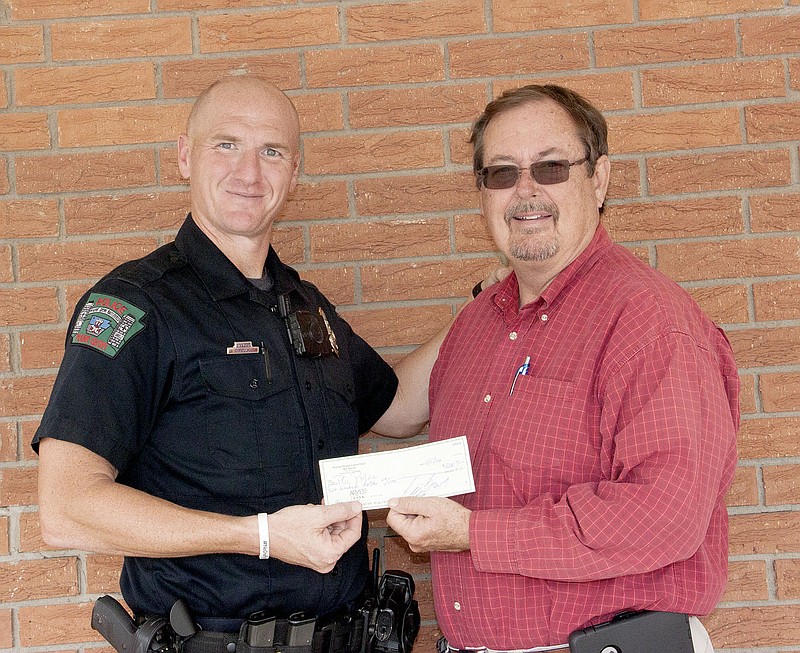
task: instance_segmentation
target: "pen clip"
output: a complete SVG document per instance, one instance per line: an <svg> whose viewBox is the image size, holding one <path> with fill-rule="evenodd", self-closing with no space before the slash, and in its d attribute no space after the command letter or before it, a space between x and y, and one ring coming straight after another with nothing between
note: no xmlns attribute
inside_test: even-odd
<svg viewBox="0 0 800 653"><path fill-rule="evenodd" d="M527 375L530 367L530 356L527 356L524 362L517 370L514 377L510 391L509 396L512 396L517 380L520 375L525 376Z"/></svg>

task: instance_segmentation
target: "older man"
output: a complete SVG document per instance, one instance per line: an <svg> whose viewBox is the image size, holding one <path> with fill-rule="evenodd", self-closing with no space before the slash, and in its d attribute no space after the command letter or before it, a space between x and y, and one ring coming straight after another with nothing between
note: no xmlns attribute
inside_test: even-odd
<svg viewBox="0 0 800 653"><path fill-rule="evenodd" d="M570 634L629 610L702 615L713 609L725 586L727 563L727 514L723 499L735 470L735 437L738 424L738 376L728 340L682 289L611 241L600 220L610 176L605 121L601 113L578 94L557 86L530 86L510 91L490 103L473 127L474 161L482 211L498 249L506 255L515 273L483 292L460 314L441 348L430 381L430 431L432 440L468 435L477 491L457 499L407 498L392 501L388 522L417 551L431 551L436 612L449 649L550 650L565 648ZM712 650L707 634L697 619L681 617L698 653ZM654 651L679 651L677 642L650 637ZM623 628L647 628L651 616L646 612Z"/></svg>

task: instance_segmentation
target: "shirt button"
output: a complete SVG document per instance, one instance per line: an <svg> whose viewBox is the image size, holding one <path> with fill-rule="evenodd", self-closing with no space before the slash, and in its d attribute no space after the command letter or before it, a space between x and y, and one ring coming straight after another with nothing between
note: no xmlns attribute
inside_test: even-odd
<svg viewBox="0 0 800 653"><path fill-rule="evenodd" d="M513 341L514 340L516 340L518 335L517 332L513 331L509 334L509 339Z"/></svg>
<svg viewBox="0 0 800 653"><path fill-rule="evenodd" d="M488 403L490 402L492 398L490 394L486 394L488 395L485 395L484 400L483 398L484 403Z"/></svg>
<svg viewBox="0 0 800 653"><path fill-rule="evenodd" d="M456 601L457 602L454 602L453 606L456 611L460 611L461 610L461 606L460 602Z"/></svg>
<svg viewBox="0 0 800 653"><path fill-rule="evenodd" d="M549 318L550 317L546 314L542 314L540 317L540 320L544 322L546 322Z"/></svg>
<svg viewBox="0 0 800 653"><path fill-rule="evenodd" d="M311 390L312 386L311 382L307 380L305 383L305 387L307 390Z"/></svg>
<svg viewBox="0 0 800 653"><path fill-rule="evenodd" d="M318 447L320 450L324 449L325 445L325 444L324 440L320 439L318 441Z"/></svg>
<svg viewBox="0 0 800 653"><path fill-rule="evenodd" d="M251 387L250 388L254 389L258 388L258 380L256 379L252 379L249 385Z"/></svg>

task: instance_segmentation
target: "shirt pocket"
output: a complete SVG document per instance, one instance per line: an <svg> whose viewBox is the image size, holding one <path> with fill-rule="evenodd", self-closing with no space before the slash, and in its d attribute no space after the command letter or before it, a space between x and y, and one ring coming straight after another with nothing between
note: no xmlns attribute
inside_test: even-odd
<svg viewBox="0 0 800 653"><path fill-rule="evenodd" d="M200 361L200 369L207 393L205 405L205 429L210 453L216 464L227 469L244 470L272 470L293 468L298 465L304 422L295 387L290 374L273 374L271 380L267 379L264 360L261 354L218 357Z"/></svg>
<svg viewBox="0 0 800 653"><path fill-rule="evenodd" d="M326 457L351 455L357 452L358 434L358 410L356 404L356 396L352 368L348 361L335 357L328 357L322 360L322 370L325 392L326 414L335 416L335 420L327 420L328 424L331 445L326 451Z"/></svg>
<svg viewBox="0 0 800 653"><path fill-rule="evenodd" d="M582 441L581 433L585 431L585 407L577 396L577 384L570 381L521 374L516 380L513 393L495 408L500 411L491 435L490 450L495 461L501 465L517 496L525 502L544 492L552 491L553 486L566 485L574 481L576 474L575 459L590 454L591 445L586 438Z"/></svg>

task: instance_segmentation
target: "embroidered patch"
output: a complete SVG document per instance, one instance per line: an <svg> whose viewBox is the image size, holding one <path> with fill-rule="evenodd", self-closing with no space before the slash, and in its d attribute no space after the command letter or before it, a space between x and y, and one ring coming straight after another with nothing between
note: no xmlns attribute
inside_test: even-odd
<svg viewBox="0 0 800 653"><path fill-rule="evenodd" d="M145 326L141 321L146 312L124 300L108 295L93 292L81 310L71 333L71 343L84 345L95 349L113 358L130 339Z"/></svg>

